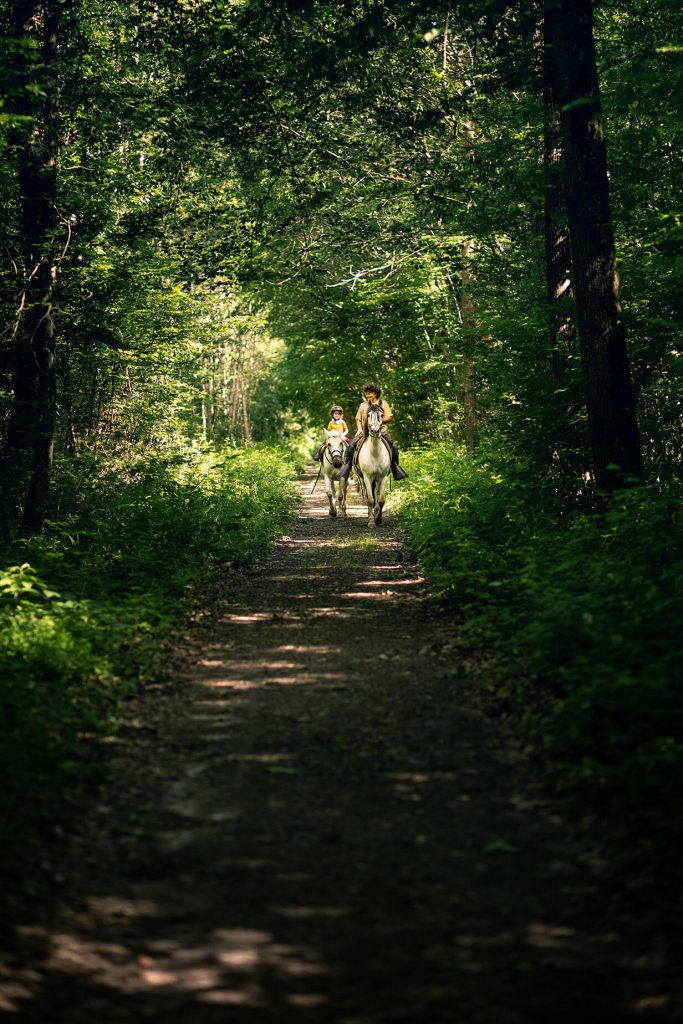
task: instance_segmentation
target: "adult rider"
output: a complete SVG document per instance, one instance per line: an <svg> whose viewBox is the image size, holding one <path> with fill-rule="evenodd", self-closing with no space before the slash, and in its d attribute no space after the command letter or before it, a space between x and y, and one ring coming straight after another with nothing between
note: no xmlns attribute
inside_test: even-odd
<svg viewBox="0 0 683 1024"><path fill-rule="evenodd" d="M407 473L398 465L399 453L397 445L387 436L386 424L393 420L393 413L387 401L381 398L381 388L375 384L366 384L362 390L364 399L359 406L355 418L358 431L348 446L345 456L345 462L340 474L343 478L348 478L352 464L354 450L359 440L365 436L368 413L372 405L379 405L382 411L382 433L390 443L392 450L391 472L395 480L401 480L407 478Z"/></svg>

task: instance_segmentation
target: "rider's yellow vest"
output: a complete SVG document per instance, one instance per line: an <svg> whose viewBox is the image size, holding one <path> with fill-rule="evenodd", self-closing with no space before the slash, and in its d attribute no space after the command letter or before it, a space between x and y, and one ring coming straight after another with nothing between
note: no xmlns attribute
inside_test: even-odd
<svg viewBox="0 0 683 1024"><path fill-rule="evenodd" d="M337 421L332 420L328 423L327 430L330 431L334 430L339 431L345 434L349 431L346 423L343 418L339 420Z"/></svg>

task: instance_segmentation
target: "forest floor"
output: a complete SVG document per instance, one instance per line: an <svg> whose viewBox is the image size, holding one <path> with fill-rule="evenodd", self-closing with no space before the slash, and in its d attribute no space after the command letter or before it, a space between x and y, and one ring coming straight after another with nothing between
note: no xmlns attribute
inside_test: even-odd
<svg viewBox="0 0 683 1024"><path fill-rule="evenodd" d="M113 750L114 772L75 838L56 905L18 928L0 978L0 1014L7 1019L59 1024L261 1022L512 1024L683 1020L683 1002L651 921L637 921L614 890L609 866L565 819L561 804L548 797L495 707L482 658L449 655L443 644L454 625L430 602L418 568L407 560L391 514L380 529L367 529L365 509L352 494L348 519L330 519L321 483L311 498L312 470L302 480L302 507L288 534L254 570L227 573L211 588L169 656L168 679L134 700Z"/></svg>

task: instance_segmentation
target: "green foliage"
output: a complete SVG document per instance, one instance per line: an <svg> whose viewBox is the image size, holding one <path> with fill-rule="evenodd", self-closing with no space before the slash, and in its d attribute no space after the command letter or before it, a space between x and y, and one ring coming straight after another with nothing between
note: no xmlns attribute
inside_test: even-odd
<svg viewBox="0 0 683 1024"><path fill-rule="evenodd" d="M260 553L289 502L279 460L261 449L224 447L214 459L191 444L276 439L301 455L324 426L331 401L341 402L351 423L363 381L378 379L397 416L391 432L402 445L427 445L412 461L402 511L438 596L467 611L471 636L503 646L515 676L532 680L514 692L563 779L613 789L624 776L663 790L664 766L678 756L677 740L660 731L671 688L676 551L669 526L673 486L613 500L599 515L575 515L582 472L590 467L582 368L575 338L551 367L543 244L543 124L539 5L471 2L455 12L409 0L279 5L260 0L149 5L83 0L64 8L59 40L59 208L57 332L57 491L45 536L8 546L0 593L6 708L15 803L22 781L46 803L79 757L84 731L98 736L130 679L154 672L155 643L194 580L219 560L236 565ZM645 460L652 480L669 481L680 469L681 196L676 154L680 149L680 3L635 1L596 6L596 22L616 233ZM17 155L39 126L41 65L36 38L19 39L9 6L0 16L0 324L0 468L7 468L0 525L10 535L24 497L31 459L16 460L6 441L22 286L29 275ZM481 451L476 459L434 441L464 437L464 408L473 396Z"/></svg>
<svg viewBox="0 0 683 1024"><path fill-rule="evenodd" d="M462 446L438 444L406 453L404 460L410 474L410 483L399 495L399 510L410 531L411 543L427 570L436 596L445 601L479 608L492 602L499 606L513 594L524 556L519 539L534 532L534 516L538 517L538 510L530 504L524 466L513 461L501 469L498 459L472 458Z"/></svg>
<svg viewBox="0 0 683 1024"><path fill-rule="evenodd" d="M578 517L528 547L522 580L523 618L514 642L524 654L525 668L546 694L558 696L536 723L535 732L561 778L619 806L635 828L654 828L661 844L669 841L683 829L683 697L680 692L683 544L680 485L673 484L661 489L651 488L613 497L603 512Z"/></svg>
<svg viewBox="0 0 683 1024"><path fill-rule="evenodd" d="M86 782L91 772L83 757L87 736L102 736L108 730L112 700L125 695L126 687L115 675L111 658L116 656L116 644L126 636L112 607L106 609L98 603L64 596L47 585L35 569L25 563L0 573L0 630L0 769L4 781L0 801L0 870L30 862L35 852L33 845L47 823L52 821L56 802L67 799ZM107 610L112 620L108 629Z"/></svg>
<svg viewBox="0 0 683 1024"><path fill-rule="evenodd" d="M437 595L466 616L461 630L479 645L497 649L502 673L498 688L515 704L536 747L544 755L558 784L611 812L630 839L647 837L647 845L666 860L667 845L683 835L683 695L680 689L683 553L680 484L646 488L616 495L601 510L559 517L552 509L550 488L543 488L527 468L493 455L487 460L445 445L411 453L405 461L412 475L400 498L399 512Z"/></svg>
<svg viewBox="0 0 683 1024"><path fill-rule="evenodd" d="M0 575L0 771L4 780L0 798L0 868L15 866L19 850L55 821L55 811L87 781L96 765L97 743L115 728L117 704L141 682L157 673L169 627L187 607L193 588L218 564L243 565L256 559L285 525L294 500L291 457L283 450L255 446L227 447L215 455L179 446L172 452L126 452L125 462L88 455L62 463L57 496L70 509L68 516L52 521L43 535L26 544L14 543L4 555L11 564Z"/></svg>

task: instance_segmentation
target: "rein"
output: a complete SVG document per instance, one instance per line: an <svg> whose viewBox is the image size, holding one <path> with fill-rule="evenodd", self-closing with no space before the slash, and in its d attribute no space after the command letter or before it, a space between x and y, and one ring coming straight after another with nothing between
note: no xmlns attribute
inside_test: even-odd
<svg viewBox="0 0 683 1024"><path fill-rule="evenodd" d="M383 416L381 405L377 404L371 406L365 419L363 436L357 448L358 454L366 442L374 442L381 447L383 444L391 460L392 455L389 443L383 434L382 429L384 425ZM373 425L375 429L371 431L370 426L371 416L373 421Z"/></svg>
<svg viewBox="0 0 683 1024"><path fill-rule="evenodd" d="M383 423L383 413L380 405L372 405L368 411L365 424L365 439L380 439ZM370 423L371 415L375 429L371 430Z"/></svg>
<svg viewBox="0 0 683 1024"><path fill-rule="evenodd" d="M323 461L330 455L329 446L329 441L324 447L322 459L321 458L318 474L310 493L313 494L322 473L323 467ZM343 447L339 449L335 449L342 458L342 466L343 464Z"/></svg>
<svg viewBox="0 0 683 1024"><path fill-rule="evenodd" d="M330 442L328 440L324 447L323 454L323 459L328 458L334 467L334 456L336 455L341 459L343 465L344 451L344 445L341 441L339 448L330 449ZM340 468L339 466L334 468ZM321 465L322 467L322 460Z"/></svg>
<svg viewBox="0 0 683 1024"><path fill-rule="evenodd" d="M323 457L330 455L333 463L334 458L334 454L338 454L340 458L344 459L343 458L343 451L341 448L335 449L331 453L328 446L326 446L323 453Z"/></svg>
<svg viewBox="0 0 683 1024"><path fill-rule="evenodd" d="M310 492L311 496L312 495L319 480L322 472L322 463L321 461L319 471L313 486Z"/></svg>

